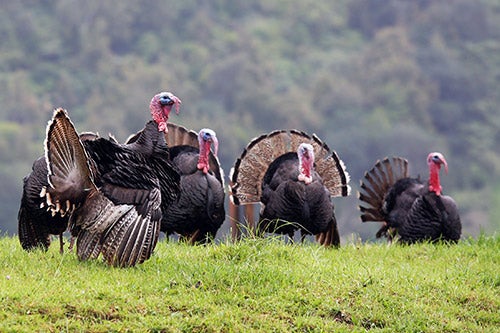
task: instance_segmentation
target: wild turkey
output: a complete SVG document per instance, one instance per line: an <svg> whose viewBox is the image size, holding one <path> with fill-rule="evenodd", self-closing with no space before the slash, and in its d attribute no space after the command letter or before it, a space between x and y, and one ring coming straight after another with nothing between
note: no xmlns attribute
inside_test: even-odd
<svg viewBox="0 0 500 333"><path fill-rule="evenodd" d="M177 233L188 239L191 244L202 243L214 238L225 218L224 200L225 196L223 179L224 175L217 158L218 142L215 131L208 129L202 129L198 134L179 125L168 123L167 143L170 148L170 159L177 169L181 176L180 185L181 190L179 196L167 209L162 219L161 230L167 234ZM210 149L213 143L214 149L213 153Z"/></svg>
<svg viewBox="0 0 500 333"><path fill-rule="evenodd" d="M59 235L60 243L60 252L63 253L63 234L66 230L68 226L69 215L53 214L44 204L44 198L39 193L48 186L47 171L47 163L44 155L33 162L32 172L23 179L23 192L18 217L18 236L23 249L28 250L36 248L41 248L46 250L50 244L50 235ZM153 118L158 124L159 129L166 131L164 125L168 119L169 113L174 106L178 114L181 100L170 92L162 92L155 95L152 99L150 105L150 111ZM128 148L143 154L152 153L153 142L146 136L142 136L139 141L126 146ZM91 141L97 139L99 135L89 132L80 133L80 139L86 146L87 153L92 150L92 144L89 145L87 141ZM119 143L110 135L110 141L117 144ZM106 167L105 163L99 163L99 167Z"/></svg>
<svg viewBox="0 0 500 333"><path fill-rule="evenodd" d="M58 235L60 240L60 252L63 253L63 233L67 229L69 217L68 215L53 214L44 207L43 200L40 194L42 188L48 186L47 173L47 165L44 155L33 162L32 172L23 179L23 190L20 207L18 214L18 236L23 249L28 250L36 248L41 248L46 250L50 244L50 235ZM158 122L159 126L168 120L168 115L172 106L175 106L177 114L181 101L176 96L169 92L163 92L154 96L151 103L151 113L154 119ZM138 149L144 154L151 144L147 140L143 139L141 143L135 143L129 146L130 149ZM88 132L80 134L80 139L83 143L88 140L94 140L98 138L96 134ZM110 141L117 142L114 138L110 136ZM163 103L164 107L158 107Z"/></svg>
<svg viewBox="0 0 500 333"><path fill-rule="evenodd" d="M151 122L146 125L146 129L152 129L151 133L157 133L157 139L160 143L151 156L144 155L105 139L90 141L93 149L85 149L65 111L61 109L57 109L47 131L46 152L49 185L44 192L46 202L52 213L71 214L70 223L71 233L77 236L77 253L80 260L98 257L101 253L108 264L123 267L133 266L144 261L150 257L158 239L161 215L161 205L177 196L179 176L168 161L168 150L161 145L164 133L157 131L157 125ZM163 183L169 184L160 188L160 180L157 175L159 167L163 167Z"/></svg>
<svg viewBox="0 0 500 333"><path fill-rule="evenodd" d="M137 141L132 145L120 145L110 140L101 138L96 140L81 142L65 110L57 109L48 127L45 145L49 185L43 192L48 206L52 213L71 214L70 223L71 232L77 236L77 253L80 260L98 257L101 253L108 264L123 267L133 266L144 261L150 257L158 239L162 212L178 195L180 177L169 161L168 149L165 143L164 134L158 130L159 125L153 121L148 122ZM156 97L152 101L150 107L171 108L174 103Z"/></svg>
<svg viewBox="0 0 500 333"><path fill-rule="evenodd" d="M397 235L402 243L413 243L421 241L435 241L440 240L457 242L461 234L461 223L457 206L453 198L441 194L442 189L439 177L439 172L442 164L448 172L447 162L441 153L433 152L428 155L427 162L429 169L429 180L425 183L418 179L409 177L407 160L400 157L386 158L382 161L378 161L372 169L367 172L361 182L361 189L359 195L361 215L361 221L376 221L385 223L377 233L376 237L386 236L390 241Z"/></svg>
<svg viewBox="0 0 500 333"><path fill-rule="evenodd" d="M303 236L307 234L314 234L321 245L329 246L341 244L331 197L346 196L350 193L349 176L342 162L334 151L330 151L329 147L314 134L312 136L296 130L277 130L256 138L251 141L237 160L230 174L232 194L231 198L236 205L256 203L261 202L259 230L270 232L285 234L292 237L296 230L300 230Z"/></svg>
<svg viewBox="0 0 500 333"><path fill-rule="evenodd" d="M50 245L51 241L50 235L58 235L60 242L60 252L63 253L64 240L63 239L63 234L67 229L68 225L69 215L54 215L43 206L43 199L40 195L41 189L48 186L47 171L47 165L44 155L35 160L32 167L32 172L23 178L23 191L18 216L18 235L22 248L26 250L31 250L37 248L47 250ZM86 133L79 136L81 141L97 139L97 135L92 133Z"/></svg>

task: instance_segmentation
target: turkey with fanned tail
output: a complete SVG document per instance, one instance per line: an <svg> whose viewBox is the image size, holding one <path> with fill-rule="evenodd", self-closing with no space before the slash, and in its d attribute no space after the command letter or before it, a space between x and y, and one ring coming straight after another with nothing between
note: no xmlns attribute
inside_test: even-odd
<svg viewBox="0 0 500 333"><path fill-rule="evenodd" d="M49 185L43 191L47 206L52 213L63 215L70 214L70 232L77 237L77 253L80 260L98 257L101 253L108 264L123 267L133 266L144 261L150 257L158 240L162 211L178 196L180 176L170 163L163 131L167 129L154 121L148 122L136 141L129 145L120 145L113 141L102 138L81 142L65 110L57 109L47 129L47 136L45 146ZM171 98L163 99L160 93L151 100L150 108L170 108L174 103Z"/></svg>
<svg viewBox="0 0 500 333"><path fill-rule="evenodd" d="M18 236L23 249L28 250L36 248L41 248L46 250L50 244L50 235L59 235L60 241L60 252L63 252L63 234L68 225L69 214L54 214L49 210L45 206L43 195L40 195L42 189L48 187L47 172L47 163L43 155L33 163L32 172L23 179L23 191L18 216ZM174 95L168 92L164 92L156 95L153 99L151 105L151 112L153 117L159 124L166 121L171 108L175 105L177 113L181 101ZM146 140L142 140L142 142L129 146L130 149L136 149L146 153L150 144ZM84 142L97 139L98 135L89 132L80 134L80 140ZM110 140L117 143L111 136ZM86 149L92 149L88 144Z"/></svg>
<svg viewBox="0 0 500 333"><path fill-rule="evenodd" d="M167 143L170 148L170 159L181 176L180 185L181 190L178 197L167 209L162 219L161 230L167 234L178 233L188 240L191 244L202 243L214 239L218 230L224 221L225 217L224 198L225 200L223 172L217 157L218 147L218 140L214 131L206 128L201 130L197 133L175 124L168 123ZM213 151L210 150L213 145Z"/></svg>
<svg viewBox="0 0 500 333"><path fill-rule="evenodd" d="M108 264L122 267L133 266L144 261L150 257L158 239L162 204L166 205L177 195L179 176L170 164L166 147L158 147L158 151L150 156L143 155L105 139L92 141L92 149L86 149L78 138L77 134L65 111L59 108L55 113L47 132L46 155L49 185L45 191L46 203L53 213L70 214L70 226L72 234L77 237L77 253L80 260L98 257L101 253ZM148 123L147 127L152 128L161 143L163 133L157 131L155 123ZM169 186L160 187L160 180L157 175L159 168L163 169L163 182Z"/></svg>
<svg viewBox="0 0 500 333"><path fill-rule="evenodd" d="M28 250L39 248L46 250L50 244L50 235L58 235L60 240L60 252L63 253L63 233L67 230L68 226L69 214L56 214L45 206L45 202L44 193L40 194L48 185L47 172L47 162L44 155L33 162L32 172L23 179L23 191L18 216L18 236L23 249ZM152 99L150 105L150 111L152 116L158 127L164 131L166 130L166 124L170 111L174 106L178 114L180 103L182 101L170 92L162 92L155 95ZM155 145L150 136L155 134L150 129L140 136L137 134L136 142L125 146L131 150L143 154L152 154ZM84 145L87 152L92 152L93 145L86 141L101 140L106 140L91 132L88 132L80 134L80 140ZM97 165L104 170L109 164L104 162ZM119 144L111 135L109 140L114 144ZM75 229L72 234L76 234ZM149 127L154 128L152 124ZM162 206L166 206L165 202Z"/></svg>
<svg viewBox="0 0 500 333"><path fill-rule="evenodd" d="M456 242L460 239L461 231L461 223L457 205L451 197L443 195L439 177L439 172L443 164L447 173L448 165L443 155L438 152L433 152L428 155L427 160L429 171L429 180L424 182L417 178L409 178L408 161L400 157L385 158L381 161L377 161L374 167L366 172L361 182L361 188L359 194L361 217L362 222L372 221L384 223L376 235L377 238L384 236L391 242L396 236L403 243L413 243L421 241L436 241L440 240Z"/></svg>
<svg viewBox="0 0 500 333"><path fill-rule="evenodd" d="M278 130L260 136L252 140L235 163L230 175L231 185L231 198L236 205L257 203L261 204L258 230L284 234L293 237L295 230L300 230L302 235L313 234L319 243L326 246L340 246L340 238L331 197L346 196L350 193L349 178L344 165L335 152L331 151L329 147L314 134L312 136L298 130Z"/></svg>

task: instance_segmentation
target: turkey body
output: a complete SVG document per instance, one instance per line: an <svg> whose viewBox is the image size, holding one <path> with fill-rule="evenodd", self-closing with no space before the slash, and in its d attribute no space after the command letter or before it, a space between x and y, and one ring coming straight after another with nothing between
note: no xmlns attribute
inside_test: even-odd
<svg viewBox="0 0 500 333"><path fill-rule="evenodd" d="M203 243L215 237L225 218L225 210L224 205L225 195L224 188L223 171L217 158L218 142L215 132L210 129L203 129L198 133L179 125L169 123L167 139L170 150L170 159L180 175L180 192L178 197L168 208L162 219L161 230L167 234L177 233L185 238L192 244ZM210 149L213 144L214 152Z"/></svg>
<svg viewBox="0 0 500 333"><path fill-rule="evenodd" d="M113 141L102 138L81 142L65 110L57 109L48 127L46 143L46 155L49 185L46 191L45 199L52 212L64 215L71 214L69 223L72 234L77 236L77 253L80 260L95 258L102 254L107 263L114 266L127 267L141 263L150 257L158 239L162 214L162 206L166 207L177 196L179 189L179 175L170 163L163 132L159 132L154 122L147 123L134 147L119 144ZM140 142L146 137L148 143L141 153Z"/></svg>
<svg viewBox="0 0 500 333"><path fill-rule="evenodd" d="M441 240L450 241L458 241L461 234L461 224L457 204L451 197L443 195L438 196L436 193L429 191L427 187L417 179L409 178L405 178L395 183L388 194L385 202L386 210L384 213L387 217L387 221L388 227L396 229L401 241L405 243L413 243L426 240L433 241Z"/></svg>
<svg viewBox="0 0 500 333"><path fill-rule="evenodd" d="M440 193L441 189L438 175L439 169L436 165L445 164L444 157L439 153L429 154L429 166L431 176L429 182L423 182L419 179L408 177L407 162L404 158L396 157L391 159L387 158L375 165L371 170L366 173L361 185L360 197L361 203L360 208L362 212L361 218L363 222L370 221L377 221L385 223L377 233L377 237L386 236L390 240L397 235L401 243L413 243L423 241L436 241L441 240L454 242L460 240L461 230L461 222L456 202L450 197ZM437 184L431 184L437 180Z"/></svg>
<svg viewBox="0 0 500 333"><path fill-rule="evenodd" d="M170 149L171 160L181 175L179 197L169 206L165 215L162 221L162 231L168 234L175 232L189 239L191 243L200 242L215 238L217 232L225 218L224 200L225 196L223 187L221 181L211 172L206 174L197 168L199 156L199 150L190 146L175 146Z"/></svg>
<svg viewBox="0 0 500 333"><path fill-rule="evenodd" d="M264 230L291 235L298 229L304 234L318 234L327 231L329 226L334 222L334 208L329 191L325 187L321 178L317 172L313 172L311 184L306 184L298 180L299 173L299 160L296 153L291 152L281 156L270 165L264 177L262 185L262 197L263 209L260 215Z"/></svg>

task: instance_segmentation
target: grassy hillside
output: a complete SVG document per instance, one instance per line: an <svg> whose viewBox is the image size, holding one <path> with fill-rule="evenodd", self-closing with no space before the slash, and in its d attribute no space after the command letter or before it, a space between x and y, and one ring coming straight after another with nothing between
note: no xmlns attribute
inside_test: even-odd
<svg viewBox="0 0 500 333"><path fill-rule="evenodd" d="M288 245L273 239L248 239L236 244L227 243L196 247L175 243L160 242L152 259L134 269L116 269L107 267L99 261L79 263L74 253L59 254L55 243L48 252L25 253L14 238L0 238L0 331L73 331L232 332L272 331L303 332L341 331L447 332L493 332L500 326L500 273L500 236L463 241L454 246L425 244L408 247L379 244L350 244L338 249L323 249L314 244Z"/></svg>

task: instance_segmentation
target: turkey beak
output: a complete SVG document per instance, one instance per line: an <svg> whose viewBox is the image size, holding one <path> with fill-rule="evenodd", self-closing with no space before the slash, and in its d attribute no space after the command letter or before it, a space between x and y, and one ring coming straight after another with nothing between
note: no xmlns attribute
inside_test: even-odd
<svg viewBox="0 0 500 333"><path fill-rule="evenodd" d="M181 101L178 97L170 93L171 94L160 99L160 103L163 107L167 107L168 111L164 112L168 118L168 114L169 114L172 107L175 107L175 110L176 114L179 114L180 106L182 102Z"/></svg>
<svg viewBox="0 0 500 333"><path fill-rule="evenodd" d="M172 100L170 97L166 97L161 99L160 100L160 104L163 106L169 106L174 104L173 98Z"/></svg>

